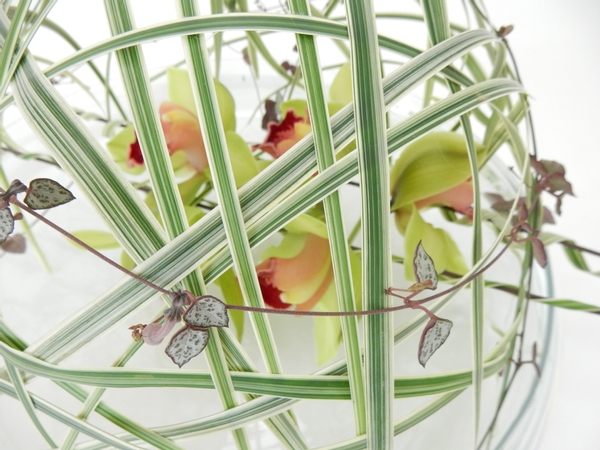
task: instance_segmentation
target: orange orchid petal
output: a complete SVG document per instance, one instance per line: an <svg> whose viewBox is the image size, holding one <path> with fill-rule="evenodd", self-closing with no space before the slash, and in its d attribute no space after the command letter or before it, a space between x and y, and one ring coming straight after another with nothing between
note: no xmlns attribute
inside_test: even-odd
<svg viewBox="0 0 600 450"><path fill-rule="evenodd" d="M438 194L429 197L416 202L415 206L419 209L436 204L448 206L457 211L471 218L473 213L472 207L473 201L473 188L471 179L464 182Z"/></svg>
<svg viewBox="0 0 600 450"><path fill-rule="evenodd" d="M167 145L170 154L180 150L185 152L191 165L199 172L204 170L208 165L205 148L197 117L190 111L172 102L166 102L161 105L159 110L161 122Z"/></svg>
<svg viewBox="0 0 600 450"><path fill-rule="evenodd" d="M311 309L321 298L333 279L328 240L312 234L307 234L303 249L294 258L270 258L264 261L256 267L258 277L265 302L272 307L282 309L292 306L281 299L281 295L309 282L319 275L325 269L326 265L330 266L327 274L317 289L307 301L297 306L298 311Z"/></svg>
<svg viewBox="0 0 600 450"><path fill-rule="evenodd" d="M303 249L296 257L288 259L275 258L275 266L273 278L273 284L283 291L286 291L303 284L318 274L325 264L330 260L329 245L327 240L312 234L307 234L305 244Z"/></svg>
<svg viewBox="0 0 600 450"><path fill-rule="evenodd" d="M307 311L312 309L321 299L333 281L334 277L332 267L330 267L328 272L325 278L317 290L312 296L309 300L296 306L296 310L301 311Z"/></svg>

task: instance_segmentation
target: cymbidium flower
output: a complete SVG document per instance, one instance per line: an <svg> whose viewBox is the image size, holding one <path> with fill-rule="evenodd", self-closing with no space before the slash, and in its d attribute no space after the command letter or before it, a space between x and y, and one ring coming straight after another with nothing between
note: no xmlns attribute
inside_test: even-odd
<svg viewBox="0 0 600 450"><path fill-rule="evenodd" d="M311 132L311 125L306 101L297 99L283 102L280 107L283 118L280 122L271 122L267 123L268 133L264 142L252 148L264 151L276 159L282 155L294 145ZM346 63L341 67L332 84L329 93L328 111L331 116L348 103L352 101L350 64ZM340 157L346 154L355 147L354 141L341 151Z"/></svg>
<svg viewBox="0 0 600 450"><path fill-rule="evenodd" d="M447 270L457 273L465 273L466 266L458 249L446 231L436 228L424 221L418 210L433 206L446 206L472 219L473 193L469 160L465 137L456 133L440 132L429 134L409 145L400 156L391 171L392 209L397 227L405 237L405 254L412 255L418 242L422 241L424 246L439 254L431 255L436 263L436 271L441 272ZM412 279L412 269L407 264L405 274L408 279ZM477 145L477 157L483 156L484 148Z"/></svg>
<svg viewBox="0 0 600 450"><path fill-rule="evenodd" d="M312 216L304 215L286 226L287 232L279 245L267 249L262 256L262 261L256 268L263 297L268 306L279 309L293 308L298 311L314 310L329 311L338 311L338 303L328 239L325 224ZM315 317L314 324L317 363L322 364L334 357L341 341L341 324L338 317ZM360 257L351 251L350 258L357 308L360 308Z"/></svg>
<svg viewBox="0 0 600 450"><path fill-rule="evenodd" d="M271 248L265 255L269 256L262 262L256 268L265 303L273 308L286 309L294 305L297 310L310 310L320 301L329 286L333 281L333 274L328 240L311 233L288 233L280 246Z"/></svg>
<svg viewBox="0 0 600 450"><path fill-rule="evenodd" d="M208 166L207 159L203 140L197 116L190 111L172 102L165 102L160 105L159 110L161 125L170 156L181 150L185 155L188 162L196 172L203 172ZM125 162L128 169L144 166L144 161L142 152L137 137L134 132L128 132L129 137L128 141L128 150Z"/></svg>
<svg viewBox="0 0 600 450"><path fill-rule="evenodd" d="M197 174L208 174L208 162L198 119L195 113L196 108L187 70L171 69L168 72L168 80L170 101L162 103L159 109L160 122L174 169L178 178L189 178ZM231 95L224 86L215 80L215 88L224 131L238 188L258 173L258 167L247 144L235 131L235 106ZM143 155L133 127L128 126L110 140L107 146L116 163L127 172L137 174L145 170Z"/></svg>

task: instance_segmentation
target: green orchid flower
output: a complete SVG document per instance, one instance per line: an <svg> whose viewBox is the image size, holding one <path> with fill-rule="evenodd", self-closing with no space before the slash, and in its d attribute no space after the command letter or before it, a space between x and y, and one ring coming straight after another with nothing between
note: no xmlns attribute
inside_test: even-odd
<svg viewBox="0 0 600 450"><path fill-rule="evenodd" d="M447 270L462 275L468 269L458 248L448 233L425 222L418 211L433 206L443 206L448 207L472 220L473 193L469 160L465 139L462 135L450 132L435 132L425 136L406 147L391 170L392 210L395 215L395 222L398 229L405 237L404 244L405 255L413 255L419 240L431 251L438 273ZM405 265L405 277L411 281L414 277L411 265ZM476 147L478 161L482 162L485 150L483 146Z"/></svg>

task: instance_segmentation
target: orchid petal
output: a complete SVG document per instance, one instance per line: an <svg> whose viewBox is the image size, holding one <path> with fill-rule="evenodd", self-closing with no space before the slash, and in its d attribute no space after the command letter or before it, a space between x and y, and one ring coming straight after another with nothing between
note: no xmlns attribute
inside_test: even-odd
<svg viewBox="0 0 600 450"><path fill-rule="evenodd" d="M137 140L133 126L130 125L126 127L109 140L106 145L108 150L116 164L123 170L128 173L135 174L141 174L145 169L143 165L143 159L141 159L141 166L140 163L140 159L137 153L137 148L132 148L132 144L134 147Z"/></svg>
<svg viewBox="0 0 600 450"><path fill-rule="evenodd" d="M441 133L430 133L406 147L394 165L391 171L391 183L393 199L392 211L402 207L446 191L464 182L471 177L470 164L465 139L461 134L448 132ZM478 159L483 157L485 150L484 146L478 145L477 150Z"/></svg>
<svg viewBox="0 0 600 450"><path fill-rule="evenodd" d="M270 154L273 158L277 158L282 155L297 142L301 139L296 136L296 130L295 123L304 122L304 118L297 116L293 110L288 110L283 120L279 123L274 123L272 122L268 124L268 133L263 144L254 147L254 149L260 149Z"/></svg>
<svg viewBox="0 0 600 450"><path fill-rule="evenodd" d="M451 207L454 210L465 215L472 220L473 210L472 206L473 202L473 188L471 179L468 180L442 192L415 202L415 206L420 209L433 205L442 205Z"/></svg>
<svg viewBox="0 0 600 450"><path fill-rule="evenodd" d="M159 111L161 122L167 145L170 154L180 150L186 153L187 158L196 171L201 172L205 170L208 166L208 162L204 144L197 117L190 111L174 103L166 102L160 105Z"/></svg>
<svg viewBox="0 0 600 450"><path fill-rule="evenodd" d="M434 227L430 224L424 221L414 206L410 209L410 218L406 229L404 245L405 255L414 255L419 241L422 241L422 245L426 248L429 255L434 262L436 272L441 273L446 270L450 271L457 274L462 274L466 273L468 269L458 248L448 233L444 230ZM415 280L412 264L404 264L405 270L405 278L408 280Z"/></svg>
<svg viewBox="0 0 600 450"><path fill-rule="evenodd" d="M314 331L315 347L317 360L317 364L321 365L326 363L336 356L342 339L341 321L339 317L331 316L315 317L313 327ZM315 310L322 311L339 311L335 287L335 283L330 283L329 287L322 297L321 301L315 306Z"/></svg>
<svg viewBox="0 0 600 450"><path fill-rule="evenodd" d="M282 116L285 116L289 110L293 110L294 114L299 118L302 118L304 122L309 123L308 108L308 104L306 100L302 99L292 99L281 103L280 109Z"/></svg>
<svg viewBox="0 0 600 450"><path fill-rule="evenodd" d="M333 81L329 91L329 102L334 103L345 105L352 102L352 84L351 65L349 61L340 68Z"/></svg>
<svg viewBox="0 0 600 450"><path fill-rule="evenodd" d="M232 166L236 187L239 188L259 173L259 168L250 148L244 139L236 133L232 131L228 131L225 135Z"/></svg>
<svg viewBox="0 0 600 450"><path fill-rule="evenodd" d="M167 72L169 95L170 101L178 105L195 114L196 112L196 107L189 77L188 70L171 68ZM219 110L223 126L225 132L230 131L235 131L236 124L235 111L235 102L230 92L217 80L213 80L215 88Z"/></svg>
<svg viewBox="0 0 600 450"><path fill-rule="evenodd" d="M302 214L288 223L284 228L290 233L309 233L320 237L324 239L328 238L327 228L324 222L308 214Z"/></svg>

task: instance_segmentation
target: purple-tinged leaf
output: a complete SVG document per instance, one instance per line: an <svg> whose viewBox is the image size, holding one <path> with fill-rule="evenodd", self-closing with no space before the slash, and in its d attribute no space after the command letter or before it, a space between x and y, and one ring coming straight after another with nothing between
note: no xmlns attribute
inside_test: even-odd
<svg viewBox="0 0 600 450"><path fill-rule="evenodd" d="M198 329L194 329L186 326L174 335L165 350L165 352L172 360L176 364L181 368L181 367L203 351L207 344L209 339L209 334L208 330Z"/></svg>
<svg viewBox="0 0 600 450"><path fill-rule="evenodd" d="M213 327L228 327L229 319L226 306L222 301L210 295L206 295L197 298L195 302L189 307L184 316L184 321L190 325L196 327L204 328Z"/></svg>
<svg viewBox="0 0 600 450"><path fill-rule="evenodd" d="M533 253L535 259L541 267L546 267L547 263L547 258L544 245L537 237L532 239L531 238Z"/></svg>
<svg viewBox="0 0 600 450"><path fill-rule="evenodd" d="M453 323L449 320L437 318L431 318L424 328L420 341L418 355L419 362L424 368L426 363L433 354L446 340L450 333Z"/></svg>
<svg viewBox="0 0 600 450"><path fill-rule="evenodd" d="M9 208L0 209L0 243L4 243L7 239L9 235L13 232L14 228L14 220L11 212Z"/></svg>
<svg viewBox="0 0 600 450"><path fill-rule="evenodd" d="M532 155L530 155L530 162L532 166L538 174L542 176L546 176L552 174L565 175L566 171L563 165L555 161L547 160L538 160Z"/></svg>
<svg viewBox="0 0 600 450"><path fill-rule="evenodd" d="M421 241L419 241L413 259L413 266L414 274L418 284L419 288L435 290L437 287L438 277L433 260L424 249Z"/></svg>
<svg viewBox="0 0 600 450"><path fill-rule="evenodd" d="M21 234L16 234L8 238L4 243L0 244L0 249L8 253L24 253L26 249L26 242L25 237Z"/></svg>
<svg viewBox="0 0 600 450"><path fill-rule="evenodd" d="M267 130L268 128L268 123L273 122L278 122L278 118L276 108L276 102L272 100L268 99L265 102L265 113L262 118L262 129Z"/></svg>
<svg viewBox="0 0 600 450"><path fill-rule="evenodd" d="M6 191L0 188L0 210L8 207L10 199L13 196L26 191L27 190L27 186L23 184L20 180L13 180L10 185Z"/></svg>
<svg viewBox="0 0 600 450"><path fill-rule="evenodd" d="M46 209L61 205L70 202L75 198L70 191L65 188L55 181L50 179L41 178L31 181L25 198L24 199L24 203L34 210L41 209Z"/></svg>

